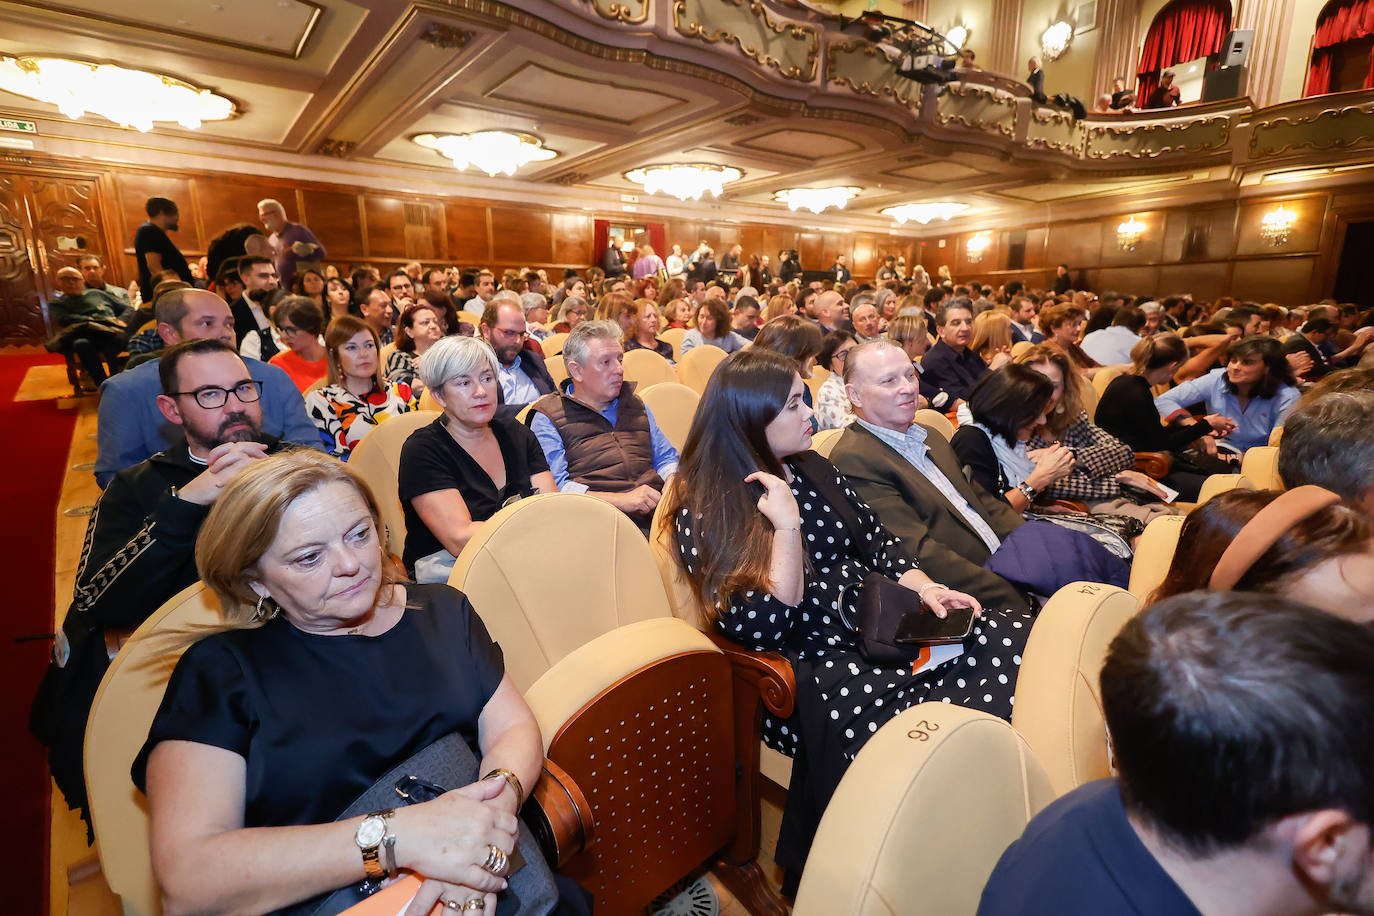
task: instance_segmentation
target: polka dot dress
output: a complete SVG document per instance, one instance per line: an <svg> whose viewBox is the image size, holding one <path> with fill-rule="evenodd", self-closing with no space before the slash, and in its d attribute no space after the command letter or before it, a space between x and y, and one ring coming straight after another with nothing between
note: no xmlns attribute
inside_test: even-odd
<svg viewBox="0 0 1374 916"><path fill-rule="evenodd" d="M791 488L800 508L801 532L810 565L801 602L793 608L763 591L748 591L720 610L717 626L723 635L754 651L780 651L793 660L799 680L799 704L793 716L784 720L764 715L764 740L770 747L795 758L801 749L800 717L822 714L830 742L851 761L868 737L894 716L918 702L947 701L1010 719L1017 672L1033 618L1026 613L985 608L957 658L913 676L910 668L875 667L858 653L856 635L845 625L839 613L841 591L875 571L896 578L916 565L832 465L824 465L834 476L833 490L842 488L862 528L852 532L840 515L817 491L794 462L787 463L793 475ZM684 566L692 573L697 562L689 513L684 507L674 519ZM845 592L846 613L854 620L858 588ZM820 711L801 708L807 697L819 697ZM812 686L800 683L803 677L812 679Z"/></svg>

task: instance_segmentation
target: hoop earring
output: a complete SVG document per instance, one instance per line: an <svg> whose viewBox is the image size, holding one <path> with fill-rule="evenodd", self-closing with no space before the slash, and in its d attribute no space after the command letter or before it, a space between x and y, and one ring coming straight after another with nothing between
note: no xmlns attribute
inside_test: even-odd
<svg viewBox="0 0 1374 916"><path fill-rule="evenodd" d="M265 602L268 601L268 597L264 595L260 595L256 604L252 617L253 622L258 623L265 622L269 617L271 612L264 607Z"/></svg>

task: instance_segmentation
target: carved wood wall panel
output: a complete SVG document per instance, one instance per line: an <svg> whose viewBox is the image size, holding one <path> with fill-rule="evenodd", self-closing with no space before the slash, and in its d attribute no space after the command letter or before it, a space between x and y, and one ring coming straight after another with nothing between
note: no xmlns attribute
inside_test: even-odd
<svg viewBox="0 0 1374 916"><path fill-rule="evenodd" d="M26 182L19 176L0 174L0 346L28 345L40 342L47 337L35 263L36 253L26 201Z"/></svg>

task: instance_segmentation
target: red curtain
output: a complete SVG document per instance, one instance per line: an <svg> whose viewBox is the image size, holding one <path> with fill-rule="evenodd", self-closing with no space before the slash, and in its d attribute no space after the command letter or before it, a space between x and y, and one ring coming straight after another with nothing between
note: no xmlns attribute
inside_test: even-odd
<svg viewBox="0 0 1374 916"><path fill-rule="evenodd" d="M609 242L609 232L610 224L608 220L600 219L594 219L594 228L593 255L592 261L593 265L600 266Z"/></svg>
<svg viewBox="0 0 1374 916"><path fill-rule="evenodd" d="M666 259L668 252L666 244L666 229L664 223L649 223L647 227L649 238L649 243L654 249L657 255L662 259Z"/></svg>
<svg viewBox="0 0 1374 916"><path fill-rule="evenodd" d="M1374 0L1333 0L1323 8L1318 18L1313 43L1313 51L1305 95L1310 97L1332 91L1331 80L1335 58L1339 45L1374 35ZM1369 73L1362 88L1374 88L1374 60Z"/></svg>
<svg viewBox="0 0 1374 916"><path fill-rule="evenodd" d="M1231 22L1230 4L1223 0L1175 0L1157 14L1149 29L1138 68L1137 105L1144 106L1157 86L1159 72L1176 64L1206 56L1214 58L1221 50ZM1215 59L1209 63L1209 69L1215 65Z"/></svg>

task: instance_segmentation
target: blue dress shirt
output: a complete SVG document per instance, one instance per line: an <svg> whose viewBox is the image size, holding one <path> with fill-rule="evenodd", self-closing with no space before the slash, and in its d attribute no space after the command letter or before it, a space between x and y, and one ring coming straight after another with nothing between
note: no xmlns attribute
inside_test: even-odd
<svg viewBox="0 0 1374 916"><path fill-rule="evenodd" d="M1273 398L1253 398L1242 408L1235 393L1227 390L1226 369L1219 368L1167 391L1155 399L1155 405L1161 417L1165 419L1195 403L1204 402L1208 414L1217 414L1233 419L1238 426L1222 440L1243 451L1255 446L1267 445L1272 429L1281 425L1301 393L1294 386L1283 384Z"/></svg>

